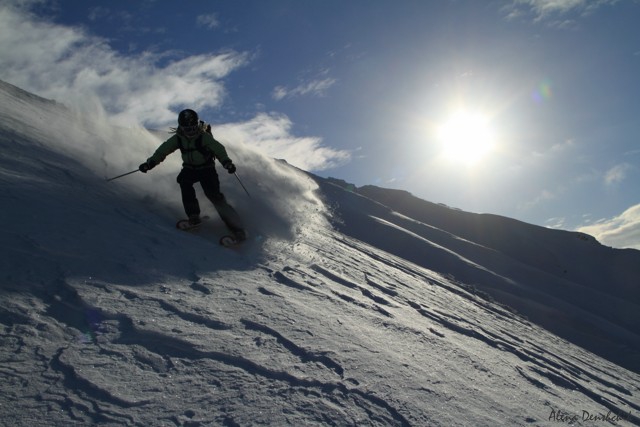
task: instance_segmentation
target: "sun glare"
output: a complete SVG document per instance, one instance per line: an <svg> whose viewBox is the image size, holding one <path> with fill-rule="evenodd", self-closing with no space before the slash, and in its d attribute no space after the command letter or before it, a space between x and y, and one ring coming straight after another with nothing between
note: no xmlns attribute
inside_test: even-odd
<svg viewBox="0 0 640 427"><path fill-rule="evenodd" d="M446 158L450 160L471 165L476 164L486 157L493 147L494 141L494 136L487 118L482 115L465 112L458 112L450 117L444 124L440 126L438 133L438 138L442 146L443 153Z"/></svg>

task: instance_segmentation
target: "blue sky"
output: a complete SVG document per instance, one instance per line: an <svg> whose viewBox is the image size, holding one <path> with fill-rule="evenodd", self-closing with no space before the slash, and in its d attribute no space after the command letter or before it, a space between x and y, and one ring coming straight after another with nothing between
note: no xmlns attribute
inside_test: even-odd
<svg viewBox="0 0 640 427"><path fill-rule="evenodd" d="M640 248L640 119L640 2L633 0L415 0L374 0L102 1L0 0L0 79L33 92L90 111L105 112L117 123L162 127L174 124L177 111L185 107L196 108L226 142L253 144L271 155L321 175L340 178L359 186L369 184L404 189L424 199L475 212L494 213L545 226L588 231L610 246Z"/></svg>

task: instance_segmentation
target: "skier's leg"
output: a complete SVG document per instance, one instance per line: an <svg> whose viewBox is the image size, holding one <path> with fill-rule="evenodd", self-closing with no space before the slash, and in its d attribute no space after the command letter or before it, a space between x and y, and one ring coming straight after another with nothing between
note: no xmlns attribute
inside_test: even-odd
<svg viewBox="0 0 640 427"><path fill-rule="evenodd" d="M199 203L196 197L196 193L193 187L194 184L197 180L192 171L184 168L177 177L177 181L180 186L184 210L188 217L192 217L200 214L200 210Z"/></svg>
<svg viewBox="0 0 640 427"><path fill-rule="evenodd" d="M213 204L223 221L231 231L239 237L243 237L244 233L244 225L237 211L227 202L225 197L220 191L220 186L218 177L214 168L207 168L201 172L201 178L200 182L206 196Z"/></svg>
<svg viewBox="0 0 640 427"><path fill-rule="evenodd" d="M216 199L210 199L214 205L220 216L223 221L232 232L238 237L244 238L244 225L238 213L226 200L225 196L221 193L219 193Z"/></svg>

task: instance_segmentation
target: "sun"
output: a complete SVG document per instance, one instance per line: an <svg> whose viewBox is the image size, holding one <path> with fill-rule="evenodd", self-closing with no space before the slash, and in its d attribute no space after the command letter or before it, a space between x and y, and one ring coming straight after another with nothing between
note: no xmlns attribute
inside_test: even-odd
<svg viewBox="0 0 640 427"><path fill-rule="evenodd" d="M474 165L481 161L490 153L494 146L494 135L487 117L481 114L461 111L450 116L438 129L438 139L441 144L443 156L452 161L463 163L469 165Z"/></svg>

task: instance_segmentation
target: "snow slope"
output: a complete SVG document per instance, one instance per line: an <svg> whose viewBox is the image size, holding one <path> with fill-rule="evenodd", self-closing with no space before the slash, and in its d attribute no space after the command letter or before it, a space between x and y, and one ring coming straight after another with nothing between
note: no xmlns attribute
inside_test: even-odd
<svg viewBox="0 0 640 427"><path fill-rule="evenodd" d="M249 200L232 176L220 175L227 197L250 222L252 239L239 250L222 249L214 242L223 229L216 219L194 234L172 228L181 211L175 178L180 164L174 158L145 175L138 173L107 184L104 178L131 170L151 153L160 140L144 130L112 127L103 117L86 117L0 82L0 183L2 187L0 281L0 425L137 425L142 426L349 425L452 426L539 425L640 425L640 378L637 367L637 252L616 251L571 233L553 234L504 218L468 214L445 208L408 210L415 199L371 187L347 192L338 182L314 177L240 146L228 145L251 195Z"/></svg>
<svg viewBox="0 0 640 427"><path fill-rule="evenodd" d="M340 201L339 216L343 222L336 225L342 232L422 266L450 275L467 284L471 284L553 332L633 371L640 372L640 289L637 282L640 277L640 251L629 249L614 249L601 245L591 236L581 233L549 229L494 215L480 215L457 210L418 199L405 192L364 186L354 192L335 191L330 199ZM345 187L345 183L335 180L322 184L325 194L332 191L331 186Z"/></svg>

